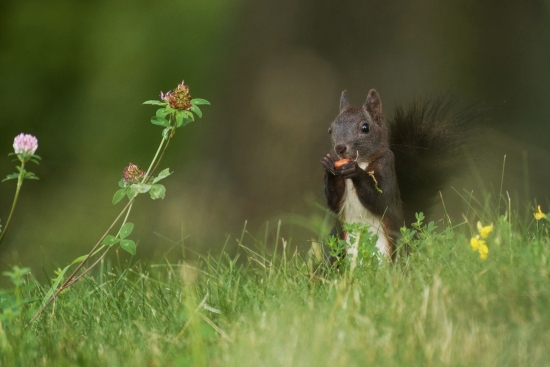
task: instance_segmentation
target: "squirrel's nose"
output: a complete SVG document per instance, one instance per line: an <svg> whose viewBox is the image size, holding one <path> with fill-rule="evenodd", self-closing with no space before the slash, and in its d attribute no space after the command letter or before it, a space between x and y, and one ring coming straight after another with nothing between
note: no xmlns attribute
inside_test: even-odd
<svg viewBox="0 0 550 367"><path fill-rule="evenodd" d="M347 146L344 144L337 144L334 148L336 153L339 155L341 155L345 153L347 149Z"/></svg>

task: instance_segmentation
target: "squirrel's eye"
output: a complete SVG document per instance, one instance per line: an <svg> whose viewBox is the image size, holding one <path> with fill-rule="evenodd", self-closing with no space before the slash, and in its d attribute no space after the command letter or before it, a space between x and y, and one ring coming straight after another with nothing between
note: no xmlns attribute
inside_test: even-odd
<svg viewBox="0 0 550 367"><path fill-rule="evenodd" d="M331 134L332 130L332 129L330 126L328 129L328 133Z"/></svg>
<svg viewBox="0 0 550 367"><path fill-rule="evenodd" d="M364 133L368 133L370 130L370 128L368 124L366 123L364 123L361 128L362 132Z"/></svg>

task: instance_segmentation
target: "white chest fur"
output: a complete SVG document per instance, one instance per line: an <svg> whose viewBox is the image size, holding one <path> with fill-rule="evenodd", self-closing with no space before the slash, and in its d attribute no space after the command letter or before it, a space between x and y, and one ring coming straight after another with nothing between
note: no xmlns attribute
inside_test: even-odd
<svg viewBox="0 0 550 367"><path fill-rule="evenodd" d="M390 257L390 249L389 244L385 236L380 218L371 213L368 209L363 206L358 197L353 183L351 179L345 179L346 188L340 213L341 219L347 223L359 223L368 224L370 232L378 235L376 246L381 253L386 257ZM357 257L357 243L353 244L350 243L350 248L347 252ZM360 168L365 169L368 167L368 163L363 162L359 164ZM346 233L346 241L350 242L348 236Z"/></svg>

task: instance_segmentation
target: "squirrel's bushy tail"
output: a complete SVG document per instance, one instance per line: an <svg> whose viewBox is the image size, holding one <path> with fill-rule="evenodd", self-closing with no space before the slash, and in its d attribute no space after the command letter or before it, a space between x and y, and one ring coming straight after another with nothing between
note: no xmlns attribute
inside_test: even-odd
<svg viewBox="0 0 550 367"><path fill-rule="evenodd" d="M457 174L461 169L467 166L464 153L472 139L473 121L486 110L478 105L468 107L457 113L451 113L455 101L451 98L443 96L432 100L420 100L414 101L406 108L398 107L389 121L390 133L390 146L395 156L395 168L403 206L405 223L409 225L415 221L415 212L428 212L441 190L453 175Z"/></svg>

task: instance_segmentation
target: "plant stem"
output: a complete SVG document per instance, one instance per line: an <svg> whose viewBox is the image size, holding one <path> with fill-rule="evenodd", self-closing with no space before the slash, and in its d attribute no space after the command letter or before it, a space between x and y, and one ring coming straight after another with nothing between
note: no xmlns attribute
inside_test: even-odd
<svg viewBox="0 0 550 367"><path fill-rule="evenodd" d="M174 126L172 131L162 152L156 164L151 173L151 175L155 172L165 153L173 135L174 135L175 130L175 126ZM151 176L150 176L146 178L149 180ZM146 182L145 180L144 182Z"/></svg>
<svg viewBox="0 0 550 367"><path fill-rule="evenodd" d="M153 173L151 170L157 158L165 140L166 140L163 135L163 138L152 161L147 171L146 172L146 176L143 180L143 181L141 182L146 183L152 175Z"/></svg>
<svg viewBox="0 0 550 367"><path fill-rule="evenodd" d="M79 275L74 278L71 282L66 284L64 287L66 288L75 283L85 275L96 266L99 261L103 258L112 246L109 246L105 252L89 267L85 270ZM126 215L121 225L121 229L127 221L133 205L133 201L126 212ZM120 232L120 228L117 234L117 237ZM134 197L138 195L137 192Z"/></svg>
<svg viewBox="0 0 550 367"><path fill-rule="evenodd" d="M69 283L64 287L66 288L77 282L79 280L95 267L105 256L112 246L110 246L104 252L92 265L85 270L79 275L73 279L70 283Z"/></svg>
<svg viewBox="0 0 550 367"><path fill-rule="evenodd" d="M25 162L22 162L20 172L18 179L16 191L14 199L10 213L7 221L5 226L3 230L0 234L0 243L1 243L6 233L12 218L17 202L20 190L21 187L23 182L24 176L24 168Z"/></svg>
<svg viewBox="0 0 550 367"><path fill-rule="evenodd" d="M100 246L102 241L109 233L124 213L126 212L126 216L122 225L126 223L134 201L138 197L137 191L136 193L123 209L108 229L88 254L87 256L72 273L50 298L32 318L25 327L25 329L40 316L40 315L49 305L62 291L75 283L80 279L100 262L101 258L103 258L109 249L102 254L100 258L96 261L80 275L76 277L77 272L81 269L93 254L96 249ZM174 134L174 127L168 139L163 138L155 155L150 165L146 176L142 182L147 182L153 174L162 159L171 139ZM164 148L159 157L163 144ZM165 140L168 142L164 145ZM153 170L150 168L154 166ZM157 162L157 157L159 158Z"/></svg>
<svg viewBox="0 0 550 367"><path fill-rule="evenodd" d="M134 196L127 204L119 214L107 230L92 249L87 256L79 265L67 279L59 288L41 308L26 325L25 329L33 322L64 289L68 287L68 286L71 281L75 276L77 272L81 269L94 252L101 244L103 240L109 233L121 217L126 211L133 202L137 196Z"/></svg>

